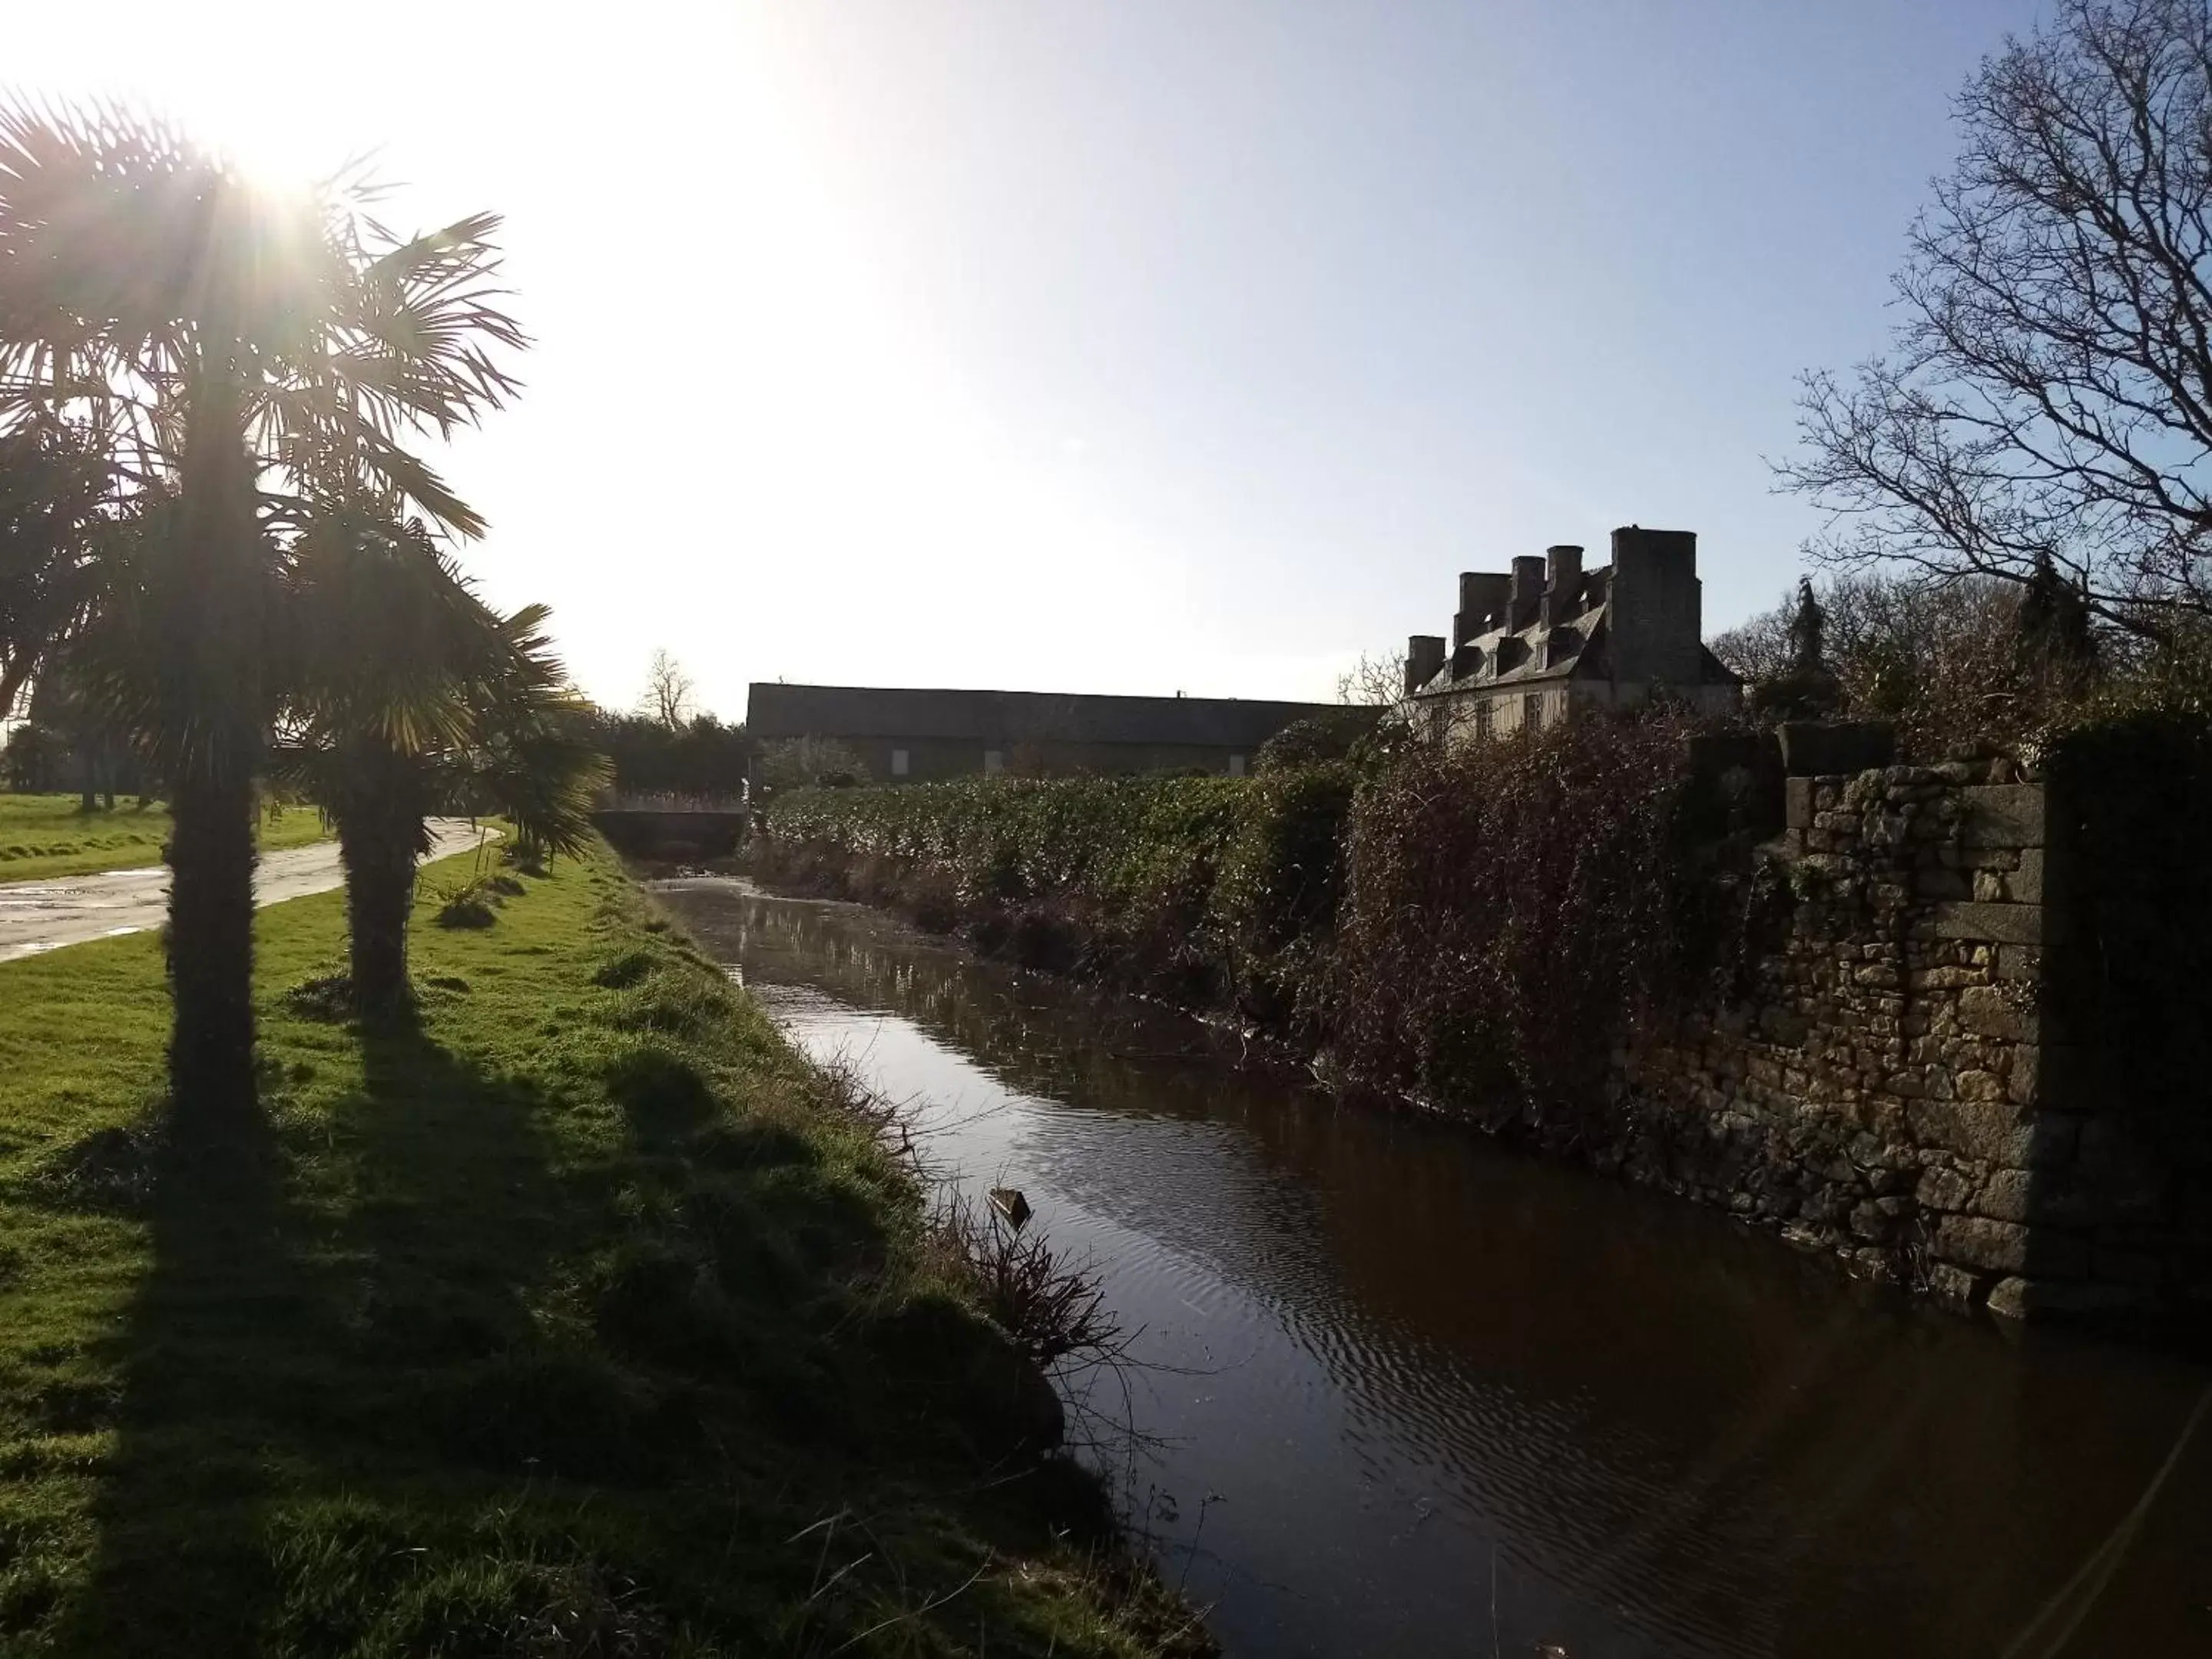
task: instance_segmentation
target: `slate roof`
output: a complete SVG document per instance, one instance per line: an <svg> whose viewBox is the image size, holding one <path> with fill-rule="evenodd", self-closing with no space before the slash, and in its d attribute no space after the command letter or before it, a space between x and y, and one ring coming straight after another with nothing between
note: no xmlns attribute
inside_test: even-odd
<svg viewBox="0 0 2212 1659"><path fill-rule="evenodd" d="M848 687L755 683L750 688L746 727L757 738L776 739L801 737L941 739L1009 748L1027 742L1176 745L1250 751L1296 720L1343 712L1341 705L1257 701L966 690Z"/></svg>
<svg viewBox="0 0 2212 1659"><path fill-rule="evenodd" d="M1603 679L1610 675L1607 636L1613 606L1611 565L1581 573L1577 608L1553 627L1540 621L1518 630L1495 629L1477 636L1447 658L1442 669L1412 694L1417 697L1482 690L1536 687L1580 679ZM1701 643L1699 684L1708 685L1741 684L1738 677ZM1466 672L1454 673L1466 657Z"/></svg>

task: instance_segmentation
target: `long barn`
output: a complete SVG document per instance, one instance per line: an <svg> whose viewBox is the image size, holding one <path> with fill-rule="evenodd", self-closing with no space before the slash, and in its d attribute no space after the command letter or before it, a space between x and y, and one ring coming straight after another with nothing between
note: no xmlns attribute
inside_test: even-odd
<svg viewBox="0 0 2212 1659"><path fill-rule="evenodd" d="M968 690L867 688L755 683L750 687L747 728L763 744L802 738L834 740L857 754L873 781L920 780L1010 772L1034 775L1121 775L1194 769L1231 776L1243 775L1261 745L1292 722L1312 716L1345 717L1342 705L1259 701Z"/></svg>

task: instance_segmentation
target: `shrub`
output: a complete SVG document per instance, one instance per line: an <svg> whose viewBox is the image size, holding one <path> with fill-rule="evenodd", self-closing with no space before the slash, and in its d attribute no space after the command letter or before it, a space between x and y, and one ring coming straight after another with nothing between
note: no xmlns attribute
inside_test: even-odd
<svg viewBox="0 0 2212 1659"><path fill-rule="evenodd" d="M440 902L434 917L437 926L451 929L477 929L493 927L496 918L494 902L496 896L487 879L477 878L435 891Z"/></svg>
<svg viewBox="0 0 2212 1659"><path fill-rule="evenodd" d="M984 780L884 789L799 792L769 811L770 873L808 872L842 896L949 908L982 951L1133 984L1184 1005L1217 1007L1302 1047L1328 1048L1354 1077L1463 1110L1509 1113L1525 1102L1592 1103L1613 1048L1639 1019L1680 1005L1732 962L1750 915L1746 888L1713 855L1726 824L1689 765L1687 718L1651 713L1634 719L1595 719L1443 754L1425 748L1383 766L1328 763L1239 779Z"/></svg>
<svg viewBox="0 0 2212 1659"><path fill-rule="evenodd" d="M1347 758L1359 740L1375 730L1382 711L1374 707L1347 705L1291 722L1261 744L1254 757L1255 771L1263 774L1297 770Z"/></svg>
<svg viewBox="0 0 2212 1659"><path fill-rule="evenodd" d="M1169 991L1183 1000L1283 1003L1317 935L1327 933L1339 889L1335 847L1354 785L1351 770L1336 764L1249 778L975 780L888 788L795 792L770 806L765 863L775 875L841 896L897 902L930 931L947 932L963 921L970 941L988 953L1005 951L1025 966L1085 971Z"/></svg>
<svg viewBox="0 0 2212 1659"><path fill-rule="evenodd" d="M1524 1100L1581 1108L1594 1103L1611 1052L1632 1024L1699 989L1721 957L1728 918L1742 906L1709 876L1697 847L1700 800L1685 757L1685 728L1671 720L1586 720L1514 739L1408 757L1361 793L1350 814L1339 924L1322 988L1322 1023L1352 1073L1460 1109L1501 1115Z"/></svg>

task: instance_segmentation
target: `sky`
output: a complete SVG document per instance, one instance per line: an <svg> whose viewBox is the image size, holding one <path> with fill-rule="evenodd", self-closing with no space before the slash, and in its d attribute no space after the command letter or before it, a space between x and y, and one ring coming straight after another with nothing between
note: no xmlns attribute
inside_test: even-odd
<svg viewBox="0 0 2212 1659"><path fill-rule="evenodd" d="M409 229L486 208L503 213L513 308L534 336L521 398L441 458L493 528L459 556L494 604L549 603L572 674L600 702L635 703L656 647L678 657L708 708L737 719L750 680L1328 699L1352 662L1448 629L1458 573L1574 541L1601 560L1609 529L1627 523L1698 531L1709 634L1772 604L1794 580L1817 516L1774 488L1769 462L1793 447L1795 376L1879 350L1906 226L1955 152L1950 101L1978 59L2048 12L2048 0L773 0L707 6L383 0L374 9L218 0L36 7L9 0L6 75L21 94L118 97L169 113L276 183L319 177L365 152L395 189L384 216Z"/></svg>

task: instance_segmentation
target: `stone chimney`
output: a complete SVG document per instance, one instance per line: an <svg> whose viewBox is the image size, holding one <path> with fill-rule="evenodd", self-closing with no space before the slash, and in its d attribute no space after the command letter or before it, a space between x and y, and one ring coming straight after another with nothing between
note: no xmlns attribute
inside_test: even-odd
<svg viewBox="0 0 2212 1659"><path fill-rule="evenodd" d="M1462 572L1459 577L1459 611L1454 620L1452 645L1455 651L1486 630L1493 616L1502 617L1507 607L1510 578L1503 573Z"/></svg>
<svg viewBox="0 0 2212 1659"><path fill-rule="evenodd" d="M1405 691L1409 696L1425 684L1443 667L1445 658L1445 641L1440 636L1414 635L1409 637L1405 667Z"/></svg>
<svg viewBox="0 0 2212 1659"><path fill-rule="evenodd" d="M1513 558L1509 586L1507 629L1518 632L1537 622L1545 576L1545 559L1532 555Z"/></svg>
<svg viewBox="0 0 2212 1659"><path fill-rule="evenodd" d="M1542 611L1547 627L1558 627L1569 620L1581 610L1583 548L1577 544L1558 544L1547 549L1547 580Z"/></svg>
<svg viewBox="0 0 2212 1659"><path fill-rule="evenodd" d="M1632 526L1613 532L1611 659L1613 673L1620 681L1686 688L1698 684L1702 675L1701 584L1696 574L1696 538L1694 532L1649 530Z"/></svg>

